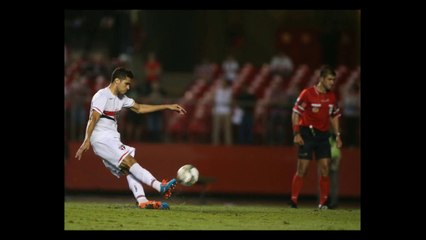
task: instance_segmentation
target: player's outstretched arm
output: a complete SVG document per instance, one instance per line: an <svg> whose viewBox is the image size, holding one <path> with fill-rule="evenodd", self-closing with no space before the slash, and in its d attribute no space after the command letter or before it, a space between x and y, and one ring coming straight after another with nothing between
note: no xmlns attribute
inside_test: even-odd
<svg viewBox="0 0 426 240"><path fill-rule="evenodd" d="M185 114L186 112L186 110L184 108L177 104L156 105L139 104L135 102L133 106L132 105L131 110L137 113L146 113L163 110L170 110L178 112L180 114Z"/></svg>
<svg viewBox="0 0 426 240"><path fill-rule="evenodd" d="M180 114L185 114L186 112L186 110L184 108L177 104L170 104L169 106L168 104L168 109L171 110L178 112Z"/></svg>

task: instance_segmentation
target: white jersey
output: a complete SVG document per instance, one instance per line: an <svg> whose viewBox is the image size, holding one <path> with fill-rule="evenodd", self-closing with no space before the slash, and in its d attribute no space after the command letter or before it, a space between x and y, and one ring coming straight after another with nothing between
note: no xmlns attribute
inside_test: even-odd
<svg viewBox="0 0 426 240"><path fill-rule="evenodd" d="M113 95L109 88L107 87L100 90L93 96L91 104L91 111L96 111L101 114L101 117L96 124L90 139L93 151L97 155L102 158L104 164L115 176L119 177L125 173L119 167L124 158L129 154L134 157L135 153L135 148L123 144L120 139L120 135L117 130L117 116L120 110L124 107L128 108L133 106L135 102L134 100L124 95L120 97Z"/></svg>
<svg viewBox="0 0 426 240"><path fill-rule="evenodd" d="M128 98L128 97L124 95L120 97L113 95L109 87L101 89L93 96L91 104L91 111L96 111L101 114L101 118L98 121L95 127L91 137L91 142L106 137L121 137L117 130L117 117L120 110L124 107L129 108L133 106L135 102L132 98Z"/></svg>

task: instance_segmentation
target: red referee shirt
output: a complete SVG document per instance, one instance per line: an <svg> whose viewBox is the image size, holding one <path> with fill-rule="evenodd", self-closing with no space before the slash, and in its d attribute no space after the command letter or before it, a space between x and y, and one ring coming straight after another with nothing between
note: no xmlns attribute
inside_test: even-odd
<svg viewBox="0 0 426 240"><path fill-rule="evenodd" d="M325 93L321 93L316 90L315 87L309 87L302 91L297 99L295 104L293 108L293 112L300 115L299 122L298 124L301 126L308 126L312 125L316 129L323 131L329 131L330 123L330 117L340 117L341 115L340 110L337 105L336 100L335 94L333 92L329 91Z"/></svg>

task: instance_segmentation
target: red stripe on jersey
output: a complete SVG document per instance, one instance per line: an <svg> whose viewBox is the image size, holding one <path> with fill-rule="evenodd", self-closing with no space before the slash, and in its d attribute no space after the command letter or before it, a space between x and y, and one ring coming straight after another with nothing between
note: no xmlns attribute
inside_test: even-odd
<svg viewBox="0 0 426 240"><path fill-rule="evenodd" d="M104 114L108 116L115 117L116 113L117 112L111 111L103 111L103 115Z"/></svg>

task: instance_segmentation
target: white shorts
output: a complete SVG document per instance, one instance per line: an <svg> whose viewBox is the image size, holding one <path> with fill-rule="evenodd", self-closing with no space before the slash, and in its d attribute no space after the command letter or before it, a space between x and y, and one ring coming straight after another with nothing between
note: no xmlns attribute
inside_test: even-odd
<svg viewBox="0 0 426 240"><path fill-rule="evenodd" d="M119 138L115 137L111 137L109 138L102 138L102 140L96 140L91 143L94 153L98 156L102 158L104 164L111 172L111 173L119 178L122 175L124 175L124 173L119 167L123 159L130 154L133 158L135 154L135 148L125 145L121 142Z"/></svg>

